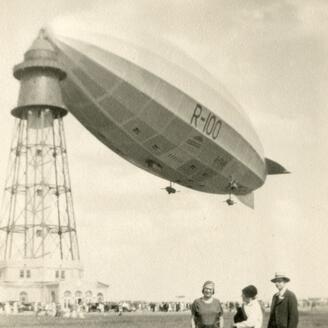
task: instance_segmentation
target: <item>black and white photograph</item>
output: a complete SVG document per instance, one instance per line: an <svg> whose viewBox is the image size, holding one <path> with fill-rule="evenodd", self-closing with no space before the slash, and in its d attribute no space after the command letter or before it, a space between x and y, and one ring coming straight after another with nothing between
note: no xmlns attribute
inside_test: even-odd
<svg viewBox="0 0 328 328"><path fill-rule="evenodd" d="M328 0L30 0L0 0L0 199L0 327L187 328L328 328Z"/></svg>

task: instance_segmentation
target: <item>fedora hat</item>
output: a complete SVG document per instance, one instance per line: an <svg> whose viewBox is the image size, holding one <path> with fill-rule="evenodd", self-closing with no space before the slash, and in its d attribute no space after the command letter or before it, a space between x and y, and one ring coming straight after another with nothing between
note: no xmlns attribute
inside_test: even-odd
<svg viewBox="0 0 328 328"><path fill-rule="evenodd" d="M275 283L278 280L283 280L287 282L291 281L290 280L290 278L289 278L285 275L281 273L275 273L275 275L273 279L271 279L271 282Z"/></svg>

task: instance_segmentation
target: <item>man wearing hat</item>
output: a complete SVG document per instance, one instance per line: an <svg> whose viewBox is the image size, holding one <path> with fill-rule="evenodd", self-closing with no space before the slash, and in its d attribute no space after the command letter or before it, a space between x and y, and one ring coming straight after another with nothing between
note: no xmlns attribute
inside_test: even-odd
<svg viewBox="0 0 328 328"><path fill-rule="evenodd" d="M276 273L274 278L271 281L275 284L278 291L273 297L271 305L271 309L270 316L268 324L268 328L297 328L298 322L298 307L297 300L295 294L287 289L286 285L290 280L285 274Z"/></svg>

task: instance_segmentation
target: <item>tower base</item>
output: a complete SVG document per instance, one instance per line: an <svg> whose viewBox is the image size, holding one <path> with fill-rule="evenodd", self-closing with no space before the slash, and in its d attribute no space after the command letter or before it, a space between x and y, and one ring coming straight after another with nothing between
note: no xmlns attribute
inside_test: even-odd
<svg viewBox="0 0 328 328"><path fill-rule="evenodd" d="M63 308L76 304L86 304L104 302L108 300L108 285L100 282L95 282L85 281L82 276L84 272L80 261L64 261L59 264L56 262L44 261L36 259L17 261L2 261L0 264L0 303L11 302L17 302L21 304L41 303L46 304L53 303L57 303L61 304Z"/></svg>

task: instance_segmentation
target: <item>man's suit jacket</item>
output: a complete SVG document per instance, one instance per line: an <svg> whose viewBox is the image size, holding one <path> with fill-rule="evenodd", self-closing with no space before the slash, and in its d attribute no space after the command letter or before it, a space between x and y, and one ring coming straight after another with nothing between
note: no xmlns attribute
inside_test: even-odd
<svg viewBox="0 0 328 328"><path fill-rule="evenodd" d="M279 298L279 295L275 294L272 299L271 310L270 316L268 324L268 328L297 328L298 322L298 314L297 301L296 297L294 293L288 290L287 289L283 296L283 298Z"/></svg>

